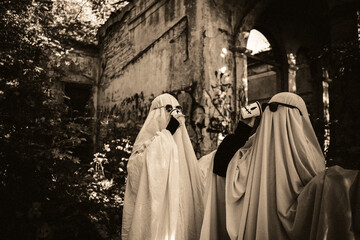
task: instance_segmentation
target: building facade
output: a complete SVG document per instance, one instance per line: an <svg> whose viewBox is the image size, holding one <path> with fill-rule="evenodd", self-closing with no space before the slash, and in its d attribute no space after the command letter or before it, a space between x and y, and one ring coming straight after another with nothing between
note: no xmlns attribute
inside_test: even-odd
<svg viewBox="0 0 360 240"><path fill-rule="evenodd" d="M341 44L359 41L358 32L359 2L352 0L341 1L335 0L304 1L266 0L134 0L119 12L114 13L98 31L99 47L99 61L93 99L98 122L115 121L118 128L141 126L147 115L152 99L163 92L171 92L179 101L187 118L188 130L198 157L202 156L215 149L222 137L233 130L239 117L240 107L254 101L266 102L275 94L282 91L294 92L302 96L307 104L315 130L324 149L330 144L339 144L330 132L332 119L340 121L340 106L331 102L332 97L336 98L339 90L332 87L336 85L334 65L331 57L325 58L323 53L329 53L329 48L335 48ZM360 143L359 133L349 134L354 144ZM333 135L340 131L352 131L346 126L337 130L333 128ZM356 93L345 102L357 102ZM342 91L347 91L353 88L342 85ZM355 82L353 87L359 89Z"/></svg>

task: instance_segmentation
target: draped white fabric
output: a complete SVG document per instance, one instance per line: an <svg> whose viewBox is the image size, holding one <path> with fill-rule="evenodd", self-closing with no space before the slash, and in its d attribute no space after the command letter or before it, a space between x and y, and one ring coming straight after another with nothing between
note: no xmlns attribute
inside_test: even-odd
<svg viewBox="0 0 360 240"><path fill-rule="evenodd" d="M257 239L261 240L268 239L288 239L287 230L291 229L296 212L297 198L304 187L314 176L325 169L325 160L309 119L305 103L298 95L290 93L279 93L268 102L278 102L295 106L299 109L291 108L279 105L277 111L273 112L267 107L264 112L259 126L255 135L249 140L247 144L236 153L228 166L226 182L226 221L227 229L231 239ZM303 113L301 117L299 110Z"/></svg>
<svg viewBox="0 0 360 240"><path fill-rule="evenodd" d="M160 240L164 239L189 240L199 238L203 215L202 192L202 186L196 157L185 126L183 117L177 118L181 124L173 136L165 129L169 121L170 116L165 107L168 103L174 107L179 105L176 99L168 94L162 94L153 100L148 116L136 139L133 150L128 163L128 176L125 194L122 229L122 239L140 240L151 239Z"/></svg>
<svg viewBox="0 0 360 240"><path fill-rule="evenodd" d="M307 184L298 197L296 213L295 217L287 227L286 230L290 239L299 239L316 240L320 239L333 240L337 239L346 240L360 240L360 171L344 169L338 166L333 166L320 173L316 176Z"/></svg>
<svg viewBox="0 0 360 240"><path fill-rule="evenodd" d="M225 200L225 178L217 175L213 173L214 158L216 151L214 151L204 156L199 160L199 164L202 174L202 178L203 184L205 188L204 193L204 218L201 230L200 240L224 240L229 239L226 229Z"/></svg>

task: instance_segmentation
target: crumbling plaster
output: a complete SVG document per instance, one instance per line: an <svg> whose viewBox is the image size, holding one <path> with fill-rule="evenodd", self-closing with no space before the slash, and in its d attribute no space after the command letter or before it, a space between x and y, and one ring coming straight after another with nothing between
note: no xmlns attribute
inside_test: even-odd
<svg viewBox="0 0 360 240"><path fill-rule="evenodd" d="M312 9L311 1L289 3L283 0L256 0L252 1L218 0L138 0L133 2L120 12L113 15L99 31L100 61L96 96L99 120L114 116L118 118L118 127L125 127L129 125L141 125L146 116L152 99L163 92L169 92L176 96L181 104L185 105L189 130L196 152L201 156L215 149L220 134L231 132L238 118L239 108L247 103L247 86L248 76L246 46L249 31L254 28L260 30L270 41L274 51L275 59L278 69L275 75L262 75L277 82L269 89L262 85L262 81L254 82L251 91L259 93L263 92L268 97L279 91L293 91L303 95L306 101L316 106L314 111L321 112L320 72L313 70L320 67L313 63L311 69L308 56L329 41L326 1L315 2ZM321 9L321 14L314 14L315 9Z"/></svg>

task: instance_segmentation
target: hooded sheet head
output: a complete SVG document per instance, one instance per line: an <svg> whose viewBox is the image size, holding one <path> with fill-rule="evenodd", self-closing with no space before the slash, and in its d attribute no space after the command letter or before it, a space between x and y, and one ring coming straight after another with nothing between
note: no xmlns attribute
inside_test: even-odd
<svg viewBox="0 0 360 240"><path fill-rule="evenodd" d="M144 239L145 235L138 233L140 230L147 231L144 226L148 223L148 216L152 216L146 208L141 205L142 200L144 202L148 201L150 206L158 203L159 207L152 208L154 216L160 214L159 217L153 217L155 225L161 228L168 225L171 233L175 223L176 234L175 239L198 239L201 228L203 210L202 201L202 186L196 157L184 123L184 118L182 114L175 115L175 117L180 123L179 127L173 135L166 129L170 119L170 113L166 108L167 105L171 105L172 109L180 105L174 97L169 94L161 94L153 100L148 116L135 141L133 151L129 159L128 168L129 178L133 184L127 184L126 193L129 197L125 197L124 209L126 213L123 218L127 226L125 231L130 232L130 235L137 239ZM149 227L148 233L158 232L156 227ZM140 197L148 193L152 197ZM144 227L139 230L135 228L140 226ZM167 189L159 193L160 189L164 189ZM132 219L137 219L134 224ZM156 237L156 239L165 239Z"/></svg>
<svg viewBox="0 0 360 240"><path fill-rule="evenodd" d="M272 97L269 103L276 102L291 106L286 106L279 104L276 111L271 111L269 106L265 108L260 124L255 134L250 140L251 144L243 148L234 157L229 165L227 173L227 193L226 198L227 204L227 227L231 238L260 239L277 239L286 238L285 229L290 229L292 220L294 217L297 197L305 185L316 175L325 169L325 159L311 124L305 104L301 97L293 93L283 92ZM257 214L261 211L261 217Z"/></svg>
<svg viewBox="0 0 360 240"><path fill-rule="evenodd" d="M308 182L316 173L323 170L325 166L325 161L324 156L311 123L305 103L301 97L293 93L283 92L273 96L270 100L269 103L275 102L282 103L296 107L297 108L291 108L279 105L277 111L273 112L270 111L269 106L265 110L264 115L262 120L263 126L261 131L264 133L271 131L274 138L279 139L279 140L275 146L278 150L282 141L284 143L283 147L290 148L287 150L293 153L293 161L298 167L299 173L304 184ZM270 139L263 139L263 144L265 144ZM261 142L260 138L258 141Z"/></svg>
<svg viewBox="0 0 360 240"><path fill-rule="evenodd" d="M170 119L170 114L166 109L166 105L170 105L174 108L179 105L178 101L171 95L166 93L158 96L153 100L150 108L149 113L135 141L134 146L134 150L138 149L141 145L145 143L149 140L156 135L156 133L166 128L167 125Z"/></svg>

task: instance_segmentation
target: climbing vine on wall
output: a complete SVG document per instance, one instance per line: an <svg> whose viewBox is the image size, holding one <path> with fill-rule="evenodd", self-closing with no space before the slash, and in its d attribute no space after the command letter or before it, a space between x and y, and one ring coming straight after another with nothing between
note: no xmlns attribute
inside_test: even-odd
<svg viewBox="0 0 360 240"><path fill-rule="evenodd" d="M360 40L355 38L351 41L345 42L330 46L326 46L317 58L326 66L330 69L329 75L331 79L329 83L330 109L330 144L327 156L329 166L334 165L340 165L347 168L360 169L360 132L357 126L360 120L360 116L358 108L360 101L357 90L360 89L358 78L360 74Z"/></svg>

